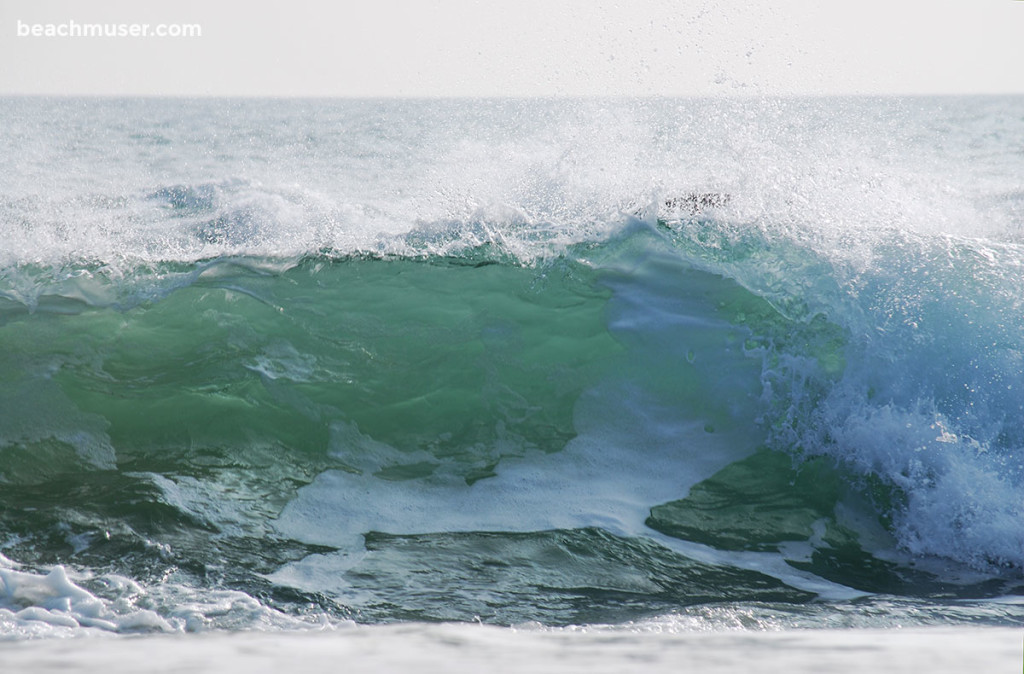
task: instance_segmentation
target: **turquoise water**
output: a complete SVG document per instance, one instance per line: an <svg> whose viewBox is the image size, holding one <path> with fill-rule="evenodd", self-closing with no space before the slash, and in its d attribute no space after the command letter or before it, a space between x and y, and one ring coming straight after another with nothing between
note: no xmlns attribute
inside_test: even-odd
<svg viewBox="0 0 1024 674"><path fill-rule="evenodd" d="M678 626L763 628L956 624L1018 625L1024 581L1024 435L1024 294L1020 234L1024 204L1024 101L997 99L746 101L365 101L5 100L0 144L12 161L0 180L0 631L8 638L114 631L293 630L343 622L457 621L562 626L672 621Z"/></svg>

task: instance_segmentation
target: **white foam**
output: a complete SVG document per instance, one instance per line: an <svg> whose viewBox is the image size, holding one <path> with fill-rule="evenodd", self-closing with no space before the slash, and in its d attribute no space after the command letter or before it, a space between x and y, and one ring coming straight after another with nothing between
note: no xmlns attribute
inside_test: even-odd
<svg viewBox="0 0 1024 674"><path fill-rule="evenodd" d="M880 476L885 482L898 488L907 502L894 510L894 532L904 549L912 554L951 557L980 568L1008 563L1018 565L1024 562L1024 531L1019 524L1024 518L1024 499L1003 458L987 454L977 441L950 433L948 420L933 409L905 410L891 405L867 406L854 410L838 405L829 411L835 418L829 429L834 442L821 448L861 474Z"/></svg>
<svg viewBox="0 0 1024 674"><path fill-rule="evenodd" d="M218 629L243 630L305 630L328 629L339 623L322 616L305 619L292 617L263 605L251 596L239 591L193 588L170 581L151 587L145 587L130 579L111 574L100 576L71 572L63 566L55 566L45 573L18 570L11 560L0 556L0 640L18 640L43 637L75 637L119 634L199 632ZM94 587L92 592L82 587L85 582Z"/></svg>
<svg viewBox="0 0 1024 674"><path fill-rule="evenodd" d="M72 582L63 566L55 566L45 575L10 569L0 569L0 624L4 625L3 638L13 639L37 636L70 636L92 631L175 631L171 624L151 610L138 609L119 615L103 600Z"/></svg>

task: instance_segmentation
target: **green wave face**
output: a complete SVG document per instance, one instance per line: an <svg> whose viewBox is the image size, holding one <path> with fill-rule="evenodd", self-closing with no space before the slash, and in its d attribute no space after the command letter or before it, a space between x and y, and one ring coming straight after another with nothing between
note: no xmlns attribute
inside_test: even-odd
<svg viewBox="0 0 1024 674"><path fill-rule="evenodd" d="M584 267L565 264L546 270L451 260L308 259L280 274L228 262L208 266L190 283L157 300L124 309L50 298L33 313L10 302L0 332L0 375L3 529L15 542L10 552L25 562L50 563L66 560L116 569L134 576L180 568L197 575L226 575L245 585L253 576L318 548L276 539L271 522L299 487L329 466L390 481L427 478L438 470L470 484L491 475L501 459L536 451L557 452L574 436L573 407L582 389L595 381L609 358L622 351L604 325L607 290L595 290ZM202 504L173 500L174 492L193 483L217 497Z"/></svg>
<svg viewBox="0 0 1024 674"><path fill-rule="evenodd" d="M121 460L143 454L176 452L182 449L274 445L311 457L326 455L333 421L343 421L407 454L423 449L437 462L452 457L467 463L467 477L498 457L475 456L473 448L498 446L500 433L513 440L507 444L556 451L572 436L571 404L601 358L617 349L602 323L603 295L571 282L540 290L534 271L501 265L472 266L358 259L341 262L308 261L278 276L263 276L244 268L209 268L196 284L176 291L163 300L124 311L91 308L74 315L39 315L8 325L11 351L46 343L52 380L78 409L104 418L107 434Z"/></svg>

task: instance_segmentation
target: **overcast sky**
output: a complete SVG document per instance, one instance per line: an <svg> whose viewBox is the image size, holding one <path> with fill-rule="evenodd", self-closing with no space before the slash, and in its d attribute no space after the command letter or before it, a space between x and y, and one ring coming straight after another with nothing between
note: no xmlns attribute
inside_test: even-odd
<svg viewBox="0 0 1024 674"><path fill-rule="evenodd" d="M380 0L364 3L287 0L260 3L233 0L0 0L0 94L359 96L674 95L1024 93L1024 0L860 0L853 2L814 0L622 0L618 2L575 0ZM201 37L21 37L35 24L198 24Z"/></svg>

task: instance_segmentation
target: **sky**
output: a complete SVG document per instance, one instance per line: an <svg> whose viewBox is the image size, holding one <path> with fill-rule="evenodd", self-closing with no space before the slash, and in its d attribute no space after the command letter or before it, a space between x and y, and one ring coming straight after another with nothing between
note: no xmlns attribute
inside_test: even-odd
<svg viewBox="0 0 1024 674"><path fill-rule="evenodd" d="M195 0L0 0L0 94L240 96L675 96L1024 93L1024 0L750 0L745 3L721 0L382 0L367 2ZM124 37L45 36L46 30L68 32L75 22L126 31ZM173 31L197 25L202 35L188 37L130 36L133 23Z"/></svg>

